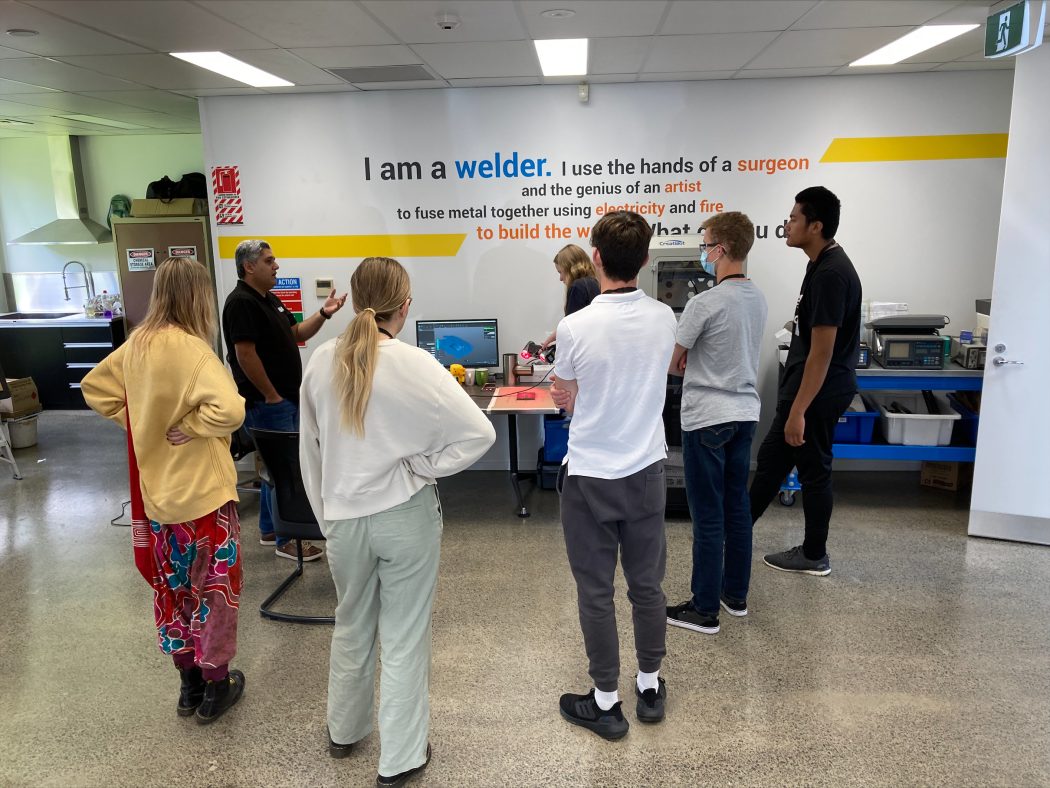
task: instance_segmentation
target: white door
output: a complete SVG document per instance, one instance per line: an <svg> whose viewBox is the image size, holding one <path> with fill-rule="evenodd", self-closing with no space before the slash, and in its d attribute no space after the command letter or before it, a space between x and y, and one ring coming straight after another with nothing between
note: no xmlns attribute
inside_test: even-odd
<svg viewBox="0 0 1050 788"><path fill-rule="evenodd" d="M1045 87L1050 83L1050 45L1045 45L1017 58L1001 216L994 276L992 309L968 534L1050 545L1050 336L1050 111Z"/></svg>

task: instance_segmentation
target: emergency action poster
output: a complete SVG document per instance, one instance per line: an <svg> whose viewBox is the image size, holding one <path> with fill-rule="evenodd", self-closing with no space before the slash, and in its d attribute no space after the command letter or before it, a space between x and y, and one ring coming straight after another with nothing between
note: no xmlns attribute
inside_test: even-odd
<svg viewBox="0 0 1050 788"><path fill-rule="evenodd" d="M293 278L278 278L272 294L277 297L285 308L292 313L297 322L303 322L303 303L301 285L301 278L295 277ZM299 342L299 347L305 347L305 343Z"/></svg>

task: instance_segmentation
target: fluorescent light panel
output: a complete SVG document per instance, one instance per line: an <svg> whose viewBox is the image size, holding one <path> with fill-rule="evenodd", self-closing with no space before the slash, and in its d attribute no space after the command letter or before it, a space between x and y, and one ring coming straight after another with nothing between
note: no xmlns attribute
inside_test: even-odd
<svg viewBox="0 0 1050 788"><path fill-rule="evenodd" d="M534 44L539 58L543 75L547 77L560 76L573 76L586 75L587 71L588 39L559 39L535 40Z"/></svg>
<svg viewBox="0 0 1050 788"><path fill-rule="evenodd" d="M211 51L209 52L171 52L172 56L197 66L250 86L255 87L284 87L293 86L295 84L243 62L222 52Z"/></svg>
<svg viewBox="0 0 1050 788"><path fill-rule="evenodd" d="M54 117L85 123L109 127L133 130L150 128L149 127L131 123L88 115L80 114L71 114L69 115L57 115Z"/></svg>
<svg viewBox="0 0 1050 788"><path fill-rule="evenodd" d="M852 67L888 65L892 65L946 42L978 27L977 23L965 25L929 25L921 27L848 65Z"/></svg>

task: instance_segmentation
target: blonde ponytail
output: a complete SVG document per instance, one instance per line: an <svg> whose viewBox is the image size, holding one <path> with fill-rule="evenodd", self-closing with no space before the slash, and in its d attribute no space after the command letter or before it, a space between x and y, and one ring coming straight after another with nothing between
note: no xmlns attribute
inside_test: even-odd
<svg viewBox="0 0 1050 788"><path fill-rule="evenodd" d="M364 422L379 355L378 343L380 336L377 321L390 319L410 298L410 282L406 271L397 261L390 258L373 257L363 260L351 277L351 299L356 314L337 342L335 364L335 382L341 405L343 425L356 437L364 437Z"/></svg>

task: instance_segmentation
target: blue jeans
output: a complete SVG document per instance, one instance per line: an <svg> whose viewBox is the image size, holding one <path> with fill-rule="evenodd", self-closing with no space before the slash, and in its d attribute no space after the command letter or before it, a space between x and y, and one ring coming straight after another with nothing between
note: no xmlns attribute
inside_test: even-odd
<svg viewBox="0 0 1050 788"><path fill-rule="evenodd" d="M246 407L245 424L249 429L253 428L283 431L299 431L299 410L296 404L286 399L274 404L258 403ZM260 491L259 527L261 536L268 536L274 533L274 527L272 519L270 499L271 486L264 483ZM277 547L288 543L288 538L277 538Z"/></svg>
<svg viewBox="0 0 1050 788"><path fill-rule="evenodd" d="M693 565L691 585L693 607L701 614L718 615L720 594L741 602L746 600L750 579L752 544L752 524L748 486L751 445L757 422L729 422L682 433L686 493L693 524Z"/></svg>

